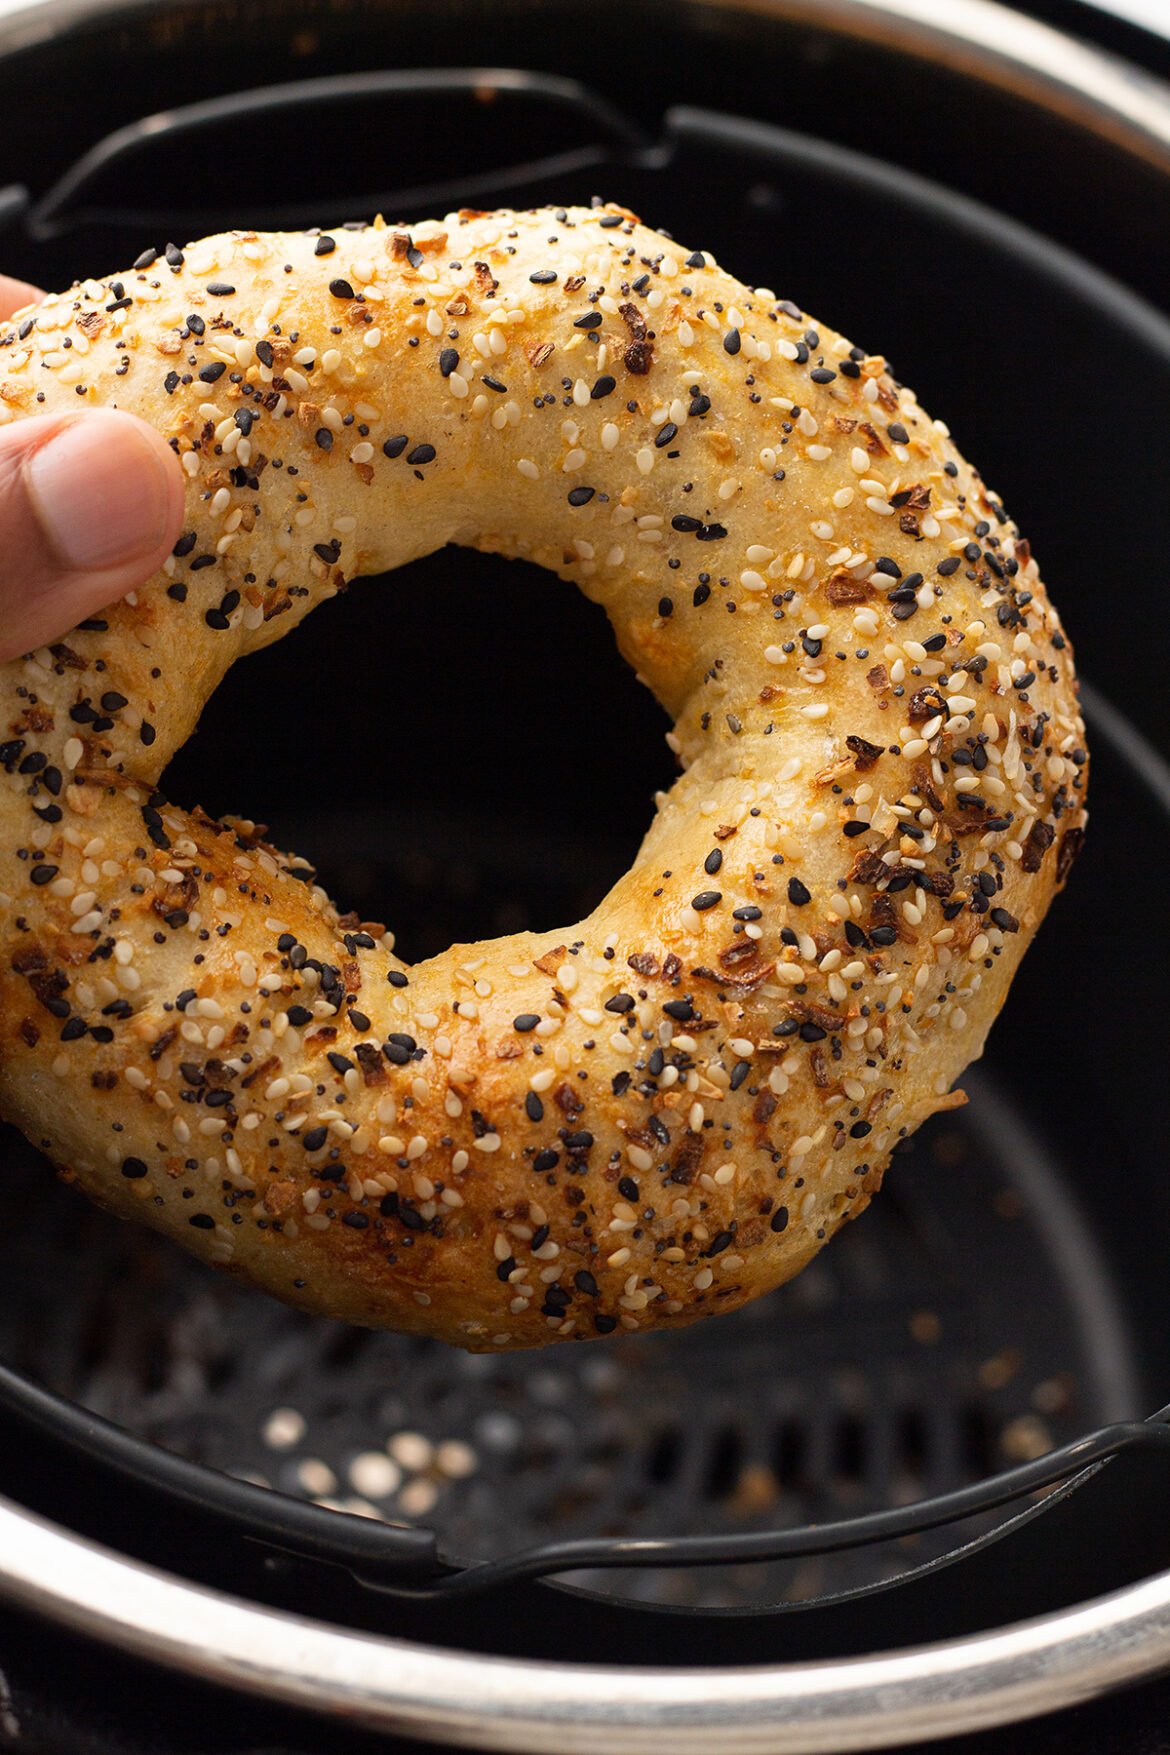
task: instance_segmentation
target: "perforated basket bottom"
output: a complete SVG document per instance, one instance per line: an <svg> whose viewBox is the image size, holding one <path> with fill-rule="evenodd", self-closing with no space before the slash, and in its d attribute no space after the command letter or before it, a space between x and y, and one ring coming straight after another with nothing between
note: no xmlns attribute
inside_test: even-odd
<svg viewBox="0 0 1170 1755"><path fill-rule="evenodd" d="M0 1358L146 1439L217 1469L370 1516L432 1525L447 1557L463 1561L497 1556L551 1537L732 1532L853 1515L950 1489L1136 1410L1119 1313L1088 1235L1022 1122L983 1076L967 1081L973 1105L929 1127L890 1171L885 1192L795 1282L744 1310L680 1333L500 1357L464 1355L439 1344L309 1319L207 1271L156 1236L110 1219L55 1182L39 1159L10 1134L0 1157ZM577 1574L574 1581L626 1599L711 1608L746 1608L870 1584L953 1547L957 1534L943 1530L908 1543L778 1566Z"/></svg>

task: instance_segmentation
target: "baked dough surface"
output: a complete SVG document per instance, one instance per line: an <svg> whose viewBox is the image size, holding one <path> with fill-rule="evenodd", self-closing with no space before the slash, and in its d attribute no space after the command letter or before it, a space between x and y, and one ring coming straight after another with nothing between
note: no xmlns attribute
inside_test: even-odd
<svg viewBox="0 0 1170 1755"><path fill-rule="evenodd" d="M188 476L185 531L162 575L52 646L0 667L0 1110L94 1199L167 1232L205 1260L310 1310L489 1350L677 1325L735 1306L793 1276L878 1187L892 1147L933 1112L963 1100L953 1082L980 1049L1026 946L1083 838L1086 760L1070 650L1025 541L947 435L886 368L797 309L612 208L458 215L420 226L214 237L75 288L14 319L0 337L2 417L117 404L168 435ZM286 633L349 578L393 569L450 541L540 563L606 608L621 650L670 714L681 775L659 806L634 865L589 919L551 932L462 946L408 969L382 925L339 915L305 862L268 848L251 822L216 823L168 801L162 774L231 663ZM395 761L374 746L329 751L326 772L349 796L394 783ZM297 691L322 686L302 635L283 707L295 738Z"/></svg>

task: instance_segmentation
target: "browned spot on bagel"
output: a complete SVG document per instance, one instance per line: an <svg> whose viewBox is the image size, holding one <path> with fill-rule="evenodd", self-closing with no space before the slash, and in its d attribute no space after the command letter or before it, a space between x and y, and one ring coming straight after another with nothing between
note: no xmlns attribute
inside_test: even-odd
<svg viewBox="0 0 1170 1755"><path fill-rule="evenodd" d="M567 947L562 944L542 954L539 958L533 959L533 965L547 975L554 976L562 965L567 955Z"/></svg>

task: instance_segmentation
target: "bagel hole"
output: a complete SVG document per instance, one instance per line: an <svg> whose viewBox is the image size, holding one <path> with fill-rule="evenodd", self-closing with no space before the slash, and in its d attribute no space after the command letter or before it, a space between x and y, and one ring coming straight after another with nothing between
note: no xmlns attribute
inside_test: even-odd
<svg viewBox="0 0 1170 1755"><path fill-rule="evenodd" d="M406 961L425 959L456 942L569 924L588 913L633 860L653 813L654 790L670 787L676 770L664 740L667 716L620 658L604 613L540 567L449 547L394 574L360 580L314 613L310 625L234 667L208 703L194 735L169 766L162 785L176 803L263 822L274 845L309 858L338 907L389 925Z"/></svg>

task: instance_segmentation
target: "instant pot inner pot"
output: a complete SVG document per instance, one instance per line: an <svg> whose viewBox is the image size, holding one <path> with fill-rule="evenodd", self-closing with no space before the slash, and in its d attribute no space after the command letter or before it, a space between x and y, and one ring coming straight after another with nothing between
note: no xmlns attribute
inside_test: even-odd
<svg viewBox="0 0 1170 1755"><path fill-rule="evenodd" d="M370 1517L431 1525L456 1563L508 1553L553 1536L737 1531L829 1519L908 1501L992 1474L1110 1420L1143 1415L1168 1398L1166 1115L1136 1046L1159 1011L1165 949L1127 924L1132 898L1154 904L1170 834L1141 777L1098 735L1087 848L1019 977L984 1061L964 1082L972 1104L933 1122L894 1160L883 1194L797 1281L740 1312L679 1333L494 1358L305 1318L200 1267L162 1240L92 1210L10 1133L0 1157L0 1360L145 1439L226 1472ZM604 618L567 586L527 565L449 549L394 576L359 582L294 635L232 672L164 781L175 800L265 820L274 840L313 859L339 905L391 924L408 959L478 936L572 921L593 905L632 857L669 768L663 715L617 659ZM657 156L497 188L523 203L616 199L886 352L978 461L1032 539L1087 673L1128 702L1155 688L1160 666L1109 605L1154 590L1147 557L1165 550L1167 437L1144 412L1170 388L1170 357L1127 324L1127 314L920 191L912 198L804 142L690 118ZM881 1646L918 1631L923 1638L1050 1606L1165 1562L1165 1536L1150 1516L1163 1465L1123 1460L1020 1536L928 1584L915 1612L815 1611L786 1619L783 1638L711 1638L709 1661ZM874 1583L949 1550L959 1537L948 1533L781 1566L575 1574L573 1586L619 1605L751 1611ZM37 279L84 272L186 232L179 214L147 238L106 219L39 250L13 236L7 266ZM478 1644L581 1656L571 1630L588 1614L593 1655L604 1638L597 1600L575 1611L529 1586L535 1613L481 1617ZM467 1621L401 1607L333 1580L309 1600L357 1623L460 1635ZM1108 397L1111 444L1089 439L1099 412L1085 362L1122 355L1141 369L1113 374ZM302 1572L275 1567L255 1586L306 1607ZM132 1551L148 1544L124 1502L117 1534Z"/></svg>

